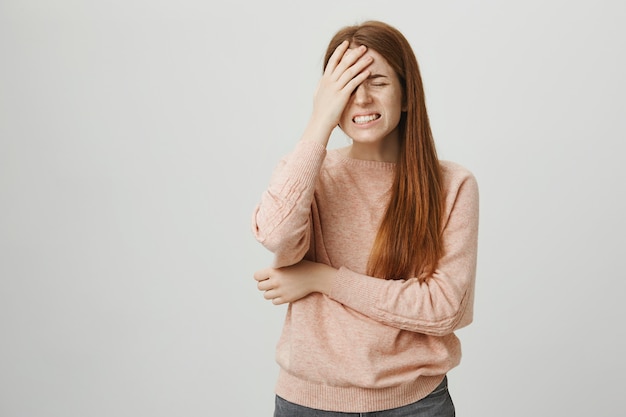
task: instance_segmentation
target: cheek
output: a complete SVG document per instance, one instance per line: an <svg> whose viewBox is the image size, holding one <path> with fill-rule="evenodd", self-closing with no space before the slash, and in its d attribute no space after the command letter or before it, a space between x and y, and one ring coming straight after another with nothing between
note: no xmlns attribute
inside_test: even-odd
<svg viewBox="0 0 626 417"><path fill-rule="evenodd" d="M343 124L349 123L351 121L350 117L350 113L351 114L349 110L350 106L350 100L342 112L342 113L339 120L339 124L340 126Z"/></svg>
<svg viewBox="0 0 626 417"><path fill-rule="evenodd" d="M397 125L401 119L402 115L402 112L405 111L401 97L397 97L389 103L389 107L392 119L391 122L395 125Z"/></svg>
<svg viewBox="0 0 626 417"><path fill-rule="evenodd" d="M391 112L395 113L399 113L403 111L404 109L404 104L401 96L394 96L387 101L387 107Z"/></svg>

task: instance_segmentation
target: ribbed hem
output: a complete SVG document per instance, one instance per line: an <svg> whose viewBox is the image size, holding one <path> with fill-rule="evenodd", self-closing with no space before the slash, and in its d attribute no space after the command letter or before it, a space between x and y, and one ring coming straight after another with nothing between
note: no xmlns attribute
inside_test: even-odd
<svg viewBox="0 0 626 417"><path fill-rule="evenodd" d="M410 383L402 385L378 389L354 387L336 387L303 380L296 377L281 369L276 387L276 394L286 400L296 404L315 409L328 411L357 413L362 412L372 412L391 409L404 406L420 400L428 395L442 382L445 375L431 376L422 376Z"/></svg>

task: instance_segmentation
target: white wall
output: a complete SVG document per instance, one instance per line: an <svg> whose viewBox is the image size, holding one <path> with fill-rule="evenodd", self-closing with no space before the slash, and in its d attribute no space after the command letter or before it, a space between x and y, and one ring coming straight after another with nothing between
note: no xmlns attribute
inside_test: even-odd
<svg viewBox="0 0 626 417"><path fill-rule="evenodd" d="M118 0L106 2L3 0L0 4L0 411L2 417L65 416L270 416L273 408L274 350L285 309L264 302L251 277L271 256L253 240L249 228L251 212L278 158L292 148L307 119L326 44L337 28L369 18L384 20L401 29L413 45L421 65L432 123L441 156L461 163L475 172L481 188L480 252L474 325L459 332L465 348L462 365L449 374L459 416L616 415L625 386L624 274L625 224L623 141L626 137L626 27L626 7L621 1L395 1L237 2ZM332 144L345 141L337 134Z"/></svg>

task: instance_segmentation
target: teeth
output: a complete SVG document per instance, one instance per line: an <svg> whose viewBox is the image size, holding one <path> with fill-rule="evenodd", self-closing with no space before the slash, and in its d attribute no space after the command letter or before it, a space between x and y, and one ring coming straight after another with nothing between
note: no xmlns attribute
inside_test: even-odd
<svg viewBox="0 0 626 417"><path fill-rule="evenodd" d="M380 116L378 115L368 115L364 116L358 116L353 119L355 123L360 124L368 123L369 122L375 120Z"/></svg>

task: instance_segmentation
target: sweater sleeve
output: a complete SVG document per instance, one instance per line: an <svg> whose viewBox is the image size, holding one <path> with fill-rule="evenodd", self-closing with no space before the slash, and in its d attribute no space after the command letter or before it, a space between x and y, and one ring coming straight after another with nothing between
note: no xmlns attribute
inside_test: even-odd
<svg viewBox="0 0 626 417"><path fill-rule="evenodd" d="M444 252L433 274L422 279L414 277L403 280L385 280L360 274L343 267L339 268L329 296L344 305L386 325L411 331L438 336L443 336L471 323L473 319L473 304L477 257L478 215L478 188L475 178L467 172L447 195L448 214L443 231Z"/></svg>
<svg viewBox="0 0 626 417"><path fill-rule="evenodd" d="M291 265L301 261L309 248L311 236L311 208L315 187L326 152L326 147L313 142L300 141L292 153L281 160L272 175L269 186L263 193L260 201L254 210L252 218L252 230L256 239L274 254L273 267L277 268Z"/></svg>

